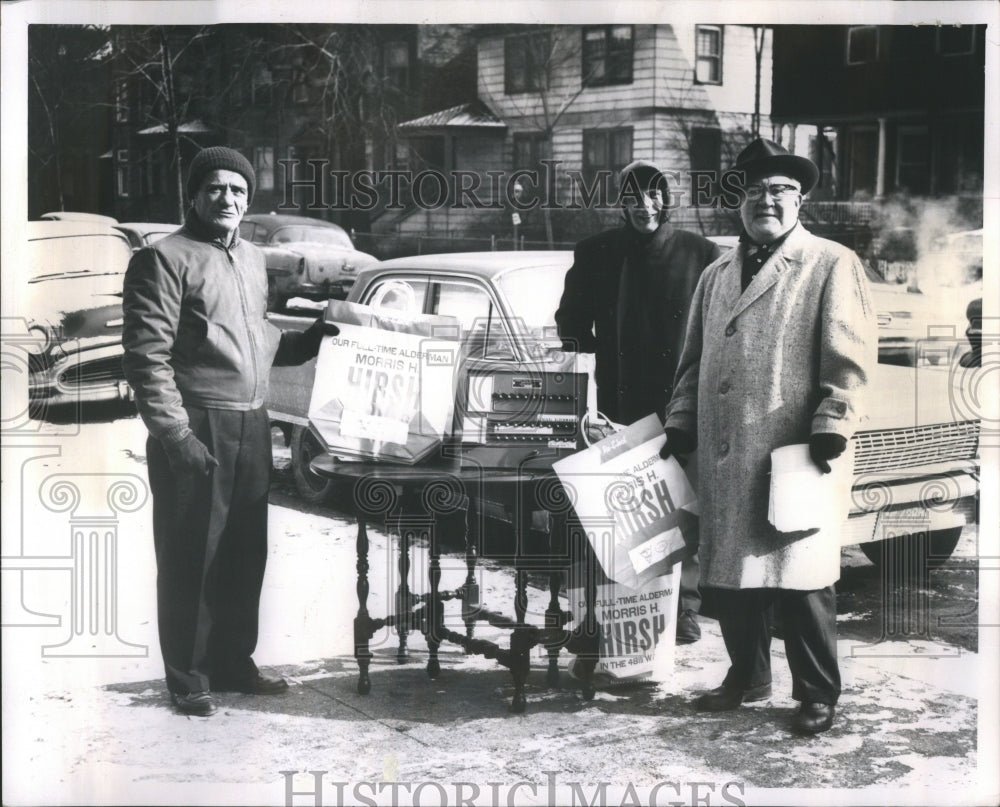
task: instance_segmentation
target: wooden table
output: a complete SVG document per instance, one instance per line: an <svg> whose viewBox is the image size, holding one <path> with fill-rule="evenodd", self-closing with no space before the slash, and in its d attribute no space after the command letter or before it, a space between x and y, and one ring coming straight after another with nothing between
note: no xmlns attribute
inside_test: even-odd
<svg viewBox="0 0 1000 807"><path fill-rule="evenodd" d="M397 658L400 663L408 659L407 633L420 629L428 646L427 675L433 679L439 675L438 649L442 640L459 644L469 653L491 657L511 671L515 689L509 711L519 713L525 710L524 686L530 669L530 650L538 644L548 649L547 684L559 685L558 656L563 647L580 658L576 669L585 698L593 697L592 674L597 661L599 634L594 612L596 588L592 555L585 551L586 538L570 517L572 509L551 467L552 459L537 458L516 468L485 468L457 453L411 466L370 461L346 461L327 455L315 458L310 466L316 473L352 487L352 511L357 520L356 564L358 609L354 622L355 656L359 666L358 693L370 693L370 639L384 626L396 627L399 638ZM477 503L485 499L512 504L515 531L513 619L482 604L475 574L484 517ZM377 619L368 614L369 560L368 520L382 516L389 531L398 533L399 584L391 613ZM438 524L444 515L461 530L467 570L464 584L456 590L442 592ZM528 572L548 573L550 599L541 626L526 623ZM568 631L573 616L559 607L558 594L563 578L575 568L582 579L572 584L585 590L585 618ZM429 593L420 595L409 591L410 547L420 538L429 546ZM541 547L530 544L531 512L545 510L552 515L548 539ZM511 632L508 646L474 637L474 626L478 620ZM449 629L444 622L444 605L451 600L460 600L465 633Z"/></svg>

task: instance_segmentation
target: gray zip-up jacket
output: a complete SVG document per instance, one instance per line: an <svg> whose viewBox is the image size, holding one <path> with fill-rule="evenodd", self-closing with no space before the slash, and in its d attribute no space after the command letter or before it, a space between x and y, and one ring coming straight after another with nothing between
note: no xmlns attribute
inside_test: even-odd
<svg viewBox="0 0 1000 807"><path fill-rule="evenodd" d="M302 363L316 353L298 331L284 333L266 320L267 279L264 253L235 234L228 247L211 237L191 210L182 229L135 253L126 272L123 293L123 366L127 380L134 392L139 413L151 434L167 444L181 439L189 431L186 406L246 411L262 406L266 398L269 371L273 363L288 364Z"/></svg>

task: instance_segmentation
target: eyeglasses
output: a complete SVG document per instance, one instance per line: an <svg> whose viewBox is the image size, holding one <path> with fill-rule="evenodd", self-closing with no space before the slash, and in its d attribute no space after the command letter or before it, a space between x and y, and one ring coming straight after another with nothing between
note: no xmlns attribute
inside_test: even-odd
<svg viewBox="0 0 1000 807"><path fill-rule="evenodd" d="M801 193L801 188L787 184L771 184L769 185L753 185L749 186L744 189L745 194L748 199L754 201L760 200L766 194L773 198L786 198L796 194Z"/></svg>

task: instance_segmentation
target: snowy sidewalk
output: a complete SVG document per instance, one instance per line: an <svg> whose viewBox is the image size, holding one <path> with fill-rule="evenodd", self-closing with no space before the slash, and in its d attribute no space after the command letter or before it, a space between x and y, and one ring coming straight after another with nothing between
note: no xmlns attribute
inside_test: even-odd
<svg viewBox="0 0 1000 807"><path fill-rule="evenodd" d="M510 715L507 709L513 689L510 672L488 659L466 656L458 646L442 645L440 678L427 679L423 637L410 633L410 662L396 665L394 634L373 641L372 694L358 696L351 627L356 607L353 523L271 506L271 550L263 600L258 663L287 675L294 686L283 697L220 696L221 711L211 719L181 717L168 705L156 643L151 540L132 538L121 554L132 573L122 587L119 619L123 638L149 648L145 658L44 659L38 651L41 630L4 631L4 718L19 740L4 747L4 803L183 803L312 804L392 803L393 789L400 804L457 803L476 794L478 803L556 803L622 803L630 785L641 803L674 803L776 803L805 797L795 789L808 788L810 802L973 803L977 779L977 694L968 682L990 680L976 671L978 656L948 647L866 646L840 642L845 688L834 730L810 739L795 738L786 730L794 705L781 641L774 641L775 696L728 714L702 715L693 711L691 694L720 683L728 663L716 622L702 618L703 640L677 649L675 673L671 681L601 693L585 702L564 672L561 689L547 689L543 661L534 657L525 715ZM370 612L381 615L395 588L395 557L385 534L372 530ZM482 602L512 613L513 571L484 560L481 567ZM456 588L465 577L464 557L443 558L442 588ZM534 587L529 590L529 621L544 611L549 592ZM425 550L416 548L411 571L413 586L425 579ZM501 639L487 626L477 626L477 635Z"/></svg>

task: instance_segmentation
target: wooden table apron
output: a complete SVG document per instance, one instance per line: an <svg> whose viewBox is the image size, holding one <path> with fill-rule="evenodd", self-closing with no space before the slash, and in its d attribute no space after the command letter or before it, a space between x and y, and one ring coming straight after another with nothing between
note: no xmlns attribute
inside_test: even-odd
<svg viewBox="0 0 1000 807"><path fill-rule="evenodd" d="M510 711L523 713L525 706L524 686L530 669L530 650L538 644L548 649L547 684L554 687L559 683L558 656L563 646L581 660L576 670L585 699L593 697L592 674L598 658L599 632L593 609L596 593L593 556L585 550L586 538L577 529L568 534L566 522L572 508L548 460L512 469L485 468L463 463L459 457L439 458L412 466L370 461L341 461L327 454L314 459L310 466L315 473L352 487L351 503L357 522L356 562L358 610L354 622L355 657L359 666L358 693L370 693L370 639L385 626L396 627L399 638L397 660L402 664L407 658L407 633L418 629L424 634L428 649L427 675L435 679L440 671L438 649L442 640L456 643L470 653L492 658L510 670L515 685ZM482 518L474 504L487 493L494 500L513 502L515 537L515 574L514 619L480 604L475 573L478 555L477 537ZM397 532L399 581L392 612L381 618L370 617L367 605L369 590L369 543L366 524L372 516L384 516L387 530ZM439 515L451 513L462 525L467 573L464 584L454 591L440 591L441 568L436 522ZM585 618L571 630L564 629L573 617L559 607L558 594L564 570L579 569L583 579L572 584L585 590ZM526 623L528 572L548 572L550 598L541 627ZM415 539L423 539L429 547L429 594L414 594L409 590L410 547ZM541 554L528 552L532 510L546 510L552 515L548 543ZM477 620L511 631L509 647L473 636ZM465 633L450 630L444 623L444 602L461 600ZM478 529L472 536L469 522Z"/></svg>

